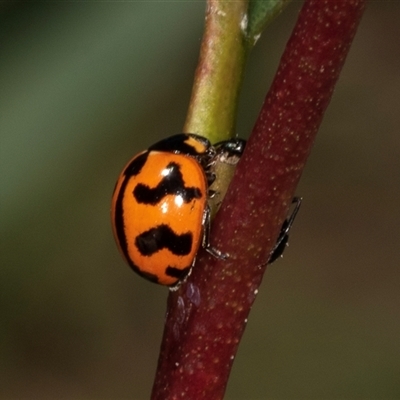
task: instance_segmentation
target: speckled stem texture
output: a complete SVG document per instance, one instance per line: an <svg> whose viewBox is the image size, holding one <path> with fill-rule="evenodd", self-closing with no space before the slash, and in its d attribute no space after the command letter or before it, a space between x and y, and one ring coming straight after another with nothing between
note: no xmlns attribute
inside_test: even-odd
<svg viewBox="0 0 400 400"><path fill-rule="evenodd" d="M306 0L293 33L288 43L272 86L266 98L244 154L240 162L222 207L215 219L211 236L213 246L229 254L228 260L217 260L201 251L191 277L176 291L170 293L164 334L152 398L162 400L168 399L213 400L223 398L232 364L253 303L266 268L266 262L278 235L317 132L347 54L365 5L365 0Z"/></svg>

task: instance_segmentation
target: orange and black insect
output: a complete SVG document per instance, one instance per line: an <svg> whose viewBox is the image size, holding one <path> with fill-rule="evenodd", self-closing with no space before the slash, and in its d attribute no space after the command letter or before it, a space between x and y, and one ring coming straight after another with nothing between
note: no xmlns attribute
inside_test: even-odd
<svg viewBox="0 0 400 400"><path fill-rule="evenodd" d="M170 286L175 285L187 276L194 262L198 250L201 244L214 255L221 255L217 251L211 248L208 241L207 229L209 222L208 188L213 179L213 175L207 172L215 154L215 150L208 140L200 136L192 134L178 134L155 144L132 159L124 169L117 182L112 201L112 219L115 237L122 253L129 264L137 273L154 282Z"/></svg>
<svg viewBox="0 0 400 400"><path fill-rule="evenodd" d="M178 134L158 142L136 156L126 165L117 181L112 200L112 220L114 235L121 252L128 263L138 274L154 282L174 288L190 274L200 245L217 258L225 258L222 253L211 247L209 240L210 210L210 185L215 181L214 166L219 163L237 163L245 147L245 141L241 139L234 139L213 145L204 137L193 134ZM280 236L270 259L270 263L282 254L288 239L288 233L299 206L299 201L292 215L283 225Z"/></svg>

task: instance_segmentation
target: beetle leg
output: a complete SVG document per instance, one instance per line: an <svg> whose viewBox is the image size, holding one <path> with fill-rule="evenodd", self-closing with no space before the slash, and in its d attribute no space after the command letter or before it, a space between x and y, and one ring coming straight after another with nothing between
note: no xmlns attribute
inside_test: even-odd
<svg viewBox="0 0 400 400"><path fill-rule="evenodd" d="M228 254L224 253L217 249L211 246L210 241L210 230L211 226L210 221L210 209L208 205L207 205L203 215L203 232L202 247L210 254L216 258L224 260L228 258Z"/></svg>
<svg viewBox="0 0 400 400"><path fill-rule="evenodd" d="M284 221L282 225L281 230L276 243L270 255L268 262L269 265L278 258L282 256L285 249L288 244L289 232L301 205L302 197L294 197L291 204L296 204L292 212L288 218Z"/></svg>

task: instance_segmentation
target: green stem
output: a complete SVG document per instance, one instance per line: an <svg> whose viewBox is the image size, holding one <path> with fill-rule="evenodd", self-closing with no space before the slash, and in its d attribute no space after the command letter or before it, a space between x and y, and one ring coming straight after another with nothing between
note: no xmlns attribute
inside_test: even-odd
<svg viewBox="0 0 400 400"><path fill-rule="evenodd" d="M248 0L234 1L208 0L207 5L205 30L189 108L183 131L189 133L196 133L205 136L212 142L224 140L234 136L239 92L247 55L246 28Z"/></svg>

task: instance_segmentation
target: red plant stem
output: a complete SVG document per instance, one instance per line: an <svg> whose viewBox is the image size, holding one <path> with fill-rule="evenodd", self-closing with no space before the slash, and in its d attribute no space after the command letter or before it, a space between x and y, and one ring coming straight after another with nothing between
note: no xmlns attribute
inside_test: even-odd
<svg viewBox="0 0 400 400"><path fill-rule="evenodd" d="M223 205L215 220L211 237L214 246L230 255L227 261L215 260L201 251L191 277L175 292L171 292L168 299L168 309L158 368L151 399L167 399L214 400L223 398L231 367L253 303L265 269L266 262L275 242L313 143L324 112L328 104L363 11L366 0L306 0L293 33L288 43L276 76L264 103L245 152L240 162Z"/></svg>

